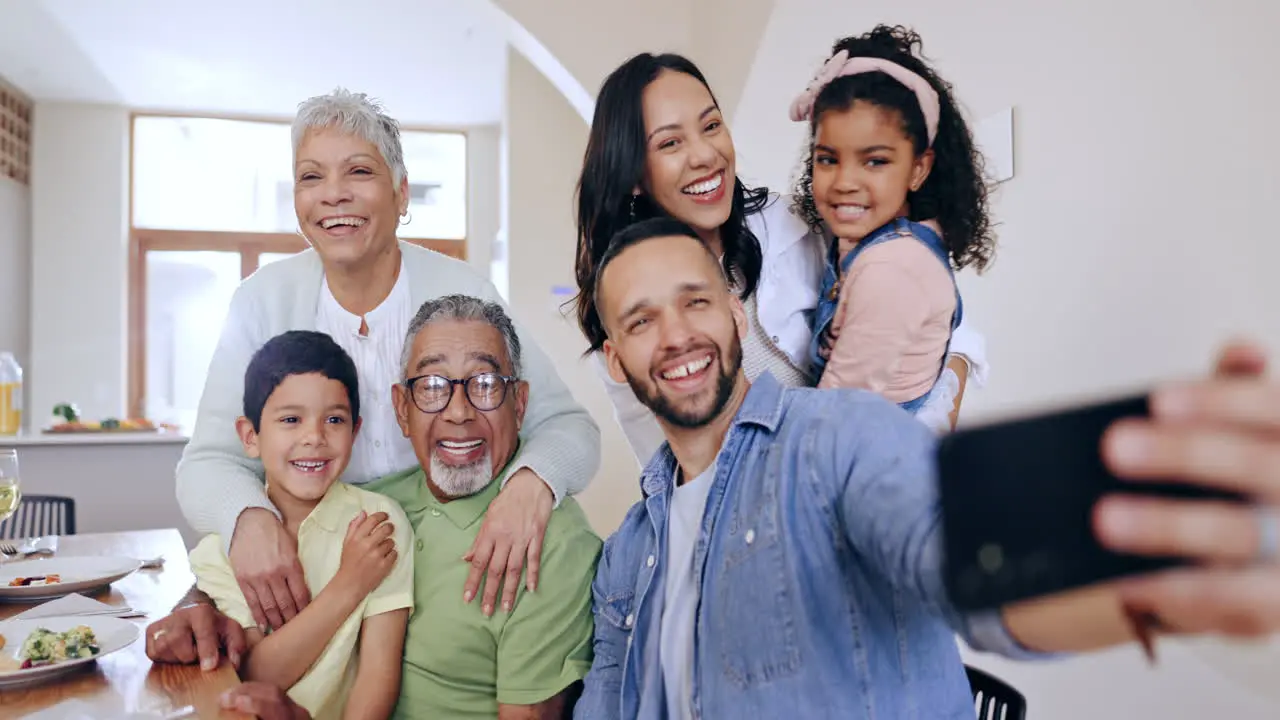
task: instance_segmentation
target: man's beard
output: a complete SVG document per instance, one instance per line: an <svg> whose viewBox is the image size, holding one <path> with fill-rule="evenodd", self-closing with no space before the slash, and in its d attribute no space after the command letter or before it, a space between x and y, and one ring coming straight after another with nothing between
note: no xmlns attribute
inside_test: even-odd
<svg viewBox="0 0 1280 720"><path fill-rule="evenodd" d="M438 452L432 451L430 458L430 480L442 492L450 498L460 498L473 495L484 489L493 479L491 455L487 447L482 457L473 463L461 466L449 465L440 460Z"/></svg>
<svg viewBox="0 0 1280 720"><path fill-rule="evenodd" d="M727 356L722 352L717 352L721 366L721 373L716 380L714 400L708 409L700 411L696 408L680 409L658 389L657 381L651 386L642 382L630 373L624 366L623 371L630 386L639 401L653 412L660 419L674 426L687 429L695 429L707 425L719 415L729 402L741 366L742 352L740 340L735 332L730 342Z"/></svg>

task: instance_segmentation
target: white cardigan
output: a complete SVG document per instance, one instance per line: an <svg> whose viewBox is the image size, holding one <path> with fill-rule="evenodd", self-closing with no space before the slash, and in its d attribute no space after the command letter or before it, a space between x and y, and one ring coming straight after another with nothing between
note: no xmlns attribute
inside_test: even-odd
<svg viewBox="0 0 1280 720"><path fill-rule="evenodd" d="M808 353L812 335L810 320L817 303L827 244L822 236L812 233L803 221L790 212L790 196L772 195L764 209L748 217L748 225L760 242L763 256L762 272L756 291L757 311L760 323L770 337L762 339L772 343L790 358L792 364L812 376ZM605 386L607 394L614 407L615 416L641 465L645 464L661 446L665 438L651 411L639 402L629 385L610 379L602 354L596 352L594 365ZM989 371L983 337L968 326L967 313L951 339L950 354L963 356L968 362L970 384L983 387ZM936 393L921 414L946 415L954 401L954 394Z"/></svg>
<svg viewBox="0 0 1280 720"><path fill-rule="evenodd" d="M251 355L269 339L288 330L316 330L316 311L323 280L323 266L313 249L263 267L239 286L231 301L229 312L209 369L193 433L177 468L177 499L188 522L198 533L218 533L229 542L240 514L247 508L263 508L275 512L264 491L261 462L247 458L235 429L235 420L243 414L243 378ZM516 322L522 345L524 377L530 384L530 397L522 432L522 451L505 476L528 466L552 488L557 502L584 489L599 468L599 429L586 410L577 404L550 361L530 335ZM502 303L494 286L466 263L402 241L400 245L415 310L425 301L456 292Z"/></svg>

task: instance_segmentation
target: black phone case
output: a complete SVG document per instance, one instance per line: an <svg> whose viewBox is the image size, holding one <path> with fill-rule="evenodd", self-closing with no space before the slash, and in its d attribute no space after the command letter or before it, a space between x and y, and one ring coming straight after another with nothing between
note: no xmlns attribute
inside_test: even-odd
<svg viewBox="0 0 1280 720"><path fill-rule="evenodd" d="M1108 471L1100 458L1100 443L1105 430L1117 419L1150 415L1146 395L952 433L939 441L938 466L946 554L944 564L945 583L954 605L964 611L991 609L1013 602L1179 564L1180 558L1131 556L1105 550L1093 536L1092 508L1103 495L1116 491L1183 498L1240 498L1229 493L1209 491L1183 484L1122 481Z"/></svg>

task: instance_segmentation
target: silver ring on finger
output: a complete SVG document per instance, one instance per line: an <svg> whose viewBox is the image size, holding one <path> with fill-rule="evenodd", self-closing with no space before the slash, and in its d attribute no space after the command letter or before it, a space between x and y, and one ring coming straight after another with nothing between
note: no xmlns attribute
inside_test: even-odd
<svg viewBox="0 0 1280 720"><path fill-rule="evenodd" d="M1259 535L1259 547L1254 559L1256 563L1272 563L1280 559L1280 520L1277 516L1277 509L1270 506L1259 506L1255 511Z"/></svg>
<svg viewBox="0 0 1280 720"><path fill-rule="evenodd" d="M162 636L167 633L167 629L162 628L156 631L152 634L152 638L153 642L158 642Z"/></svg>

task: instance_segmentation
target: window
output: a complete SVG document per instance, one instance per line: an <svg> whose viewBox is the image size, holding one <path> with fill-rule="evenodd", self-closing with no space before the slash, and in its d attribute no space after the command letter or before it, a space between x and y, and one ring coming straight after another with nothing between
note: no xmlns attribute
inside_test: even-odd
<svg viewBox="0 0 1280 720"><path fill-rule="evenodd" d="M307 249L293 213L292 152L289 126L284 123L213 118L135 115L132 129L129 414L192 428L207 373L231 297L241 280L262 266ZM467 220L467 137L461 132L403 130L402 140L410 183L409 221L398 229L401 238L465 260Z"/></svg>

